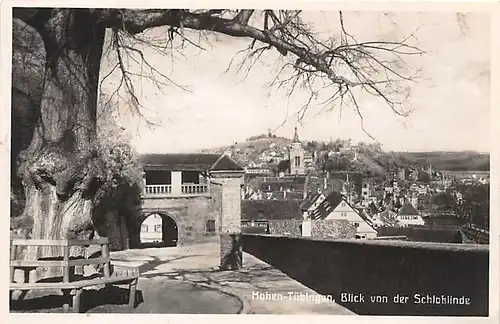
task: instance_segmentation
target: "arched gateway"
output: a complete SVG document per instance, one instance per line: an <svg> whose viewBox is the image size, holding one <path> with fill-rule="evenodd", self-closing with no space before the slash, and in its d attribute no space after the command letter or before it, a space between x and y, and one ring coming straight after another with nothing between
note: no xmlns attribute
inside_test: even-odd
<svg viewBox="0 0 500 324"><path fill-rule="evenodd" d="M148 240L168 246L172 246L174 239L177 246L205 241L211 237L220 237L220 245L221 257L220 265L222 269L239 269L242 264L241 231L241 188L243 183L244 169L226 155L214 154L147 154L141 156L141 163L144 169L144 190L136 228L136 237L139 242ZM157 216L150 219L151 215Z"/></svg>

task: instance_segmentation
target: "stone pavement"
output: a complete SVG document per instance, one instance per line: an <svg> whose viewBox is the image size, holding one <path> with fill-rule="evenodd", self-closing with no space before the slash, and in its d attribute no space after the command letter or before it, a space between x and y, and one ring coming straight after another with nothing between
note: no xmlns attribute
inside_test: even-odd
<svg viewBox="0 0 500 324"><path fill-rule="evenodd" d="M307 287L292 279L280 271L247 253L243 255L244 268L237 271L219 271L219 245L217 240L213 242L174 248L152 248L111 252L112 257L115 262L125 261L139 266L141 274L137 290L142 290L144 302L137 306L136 313L203 313L207 314L226 313L279 314L355 314L341 306L328 300Z"/></svg>

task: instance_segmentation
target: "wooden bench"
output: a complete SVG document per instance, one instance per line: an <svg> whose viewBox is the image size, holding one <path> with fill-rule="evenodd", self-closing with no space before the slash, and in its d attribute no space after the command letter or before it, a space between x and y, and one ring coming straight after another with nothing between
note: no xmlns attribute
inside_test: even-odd
<svg viewBox="0 0 500 324"><path fill-rule="evenodd" d="M129 284L129 296L128 305L132 310L135 306L136 289L139 276L139 268L122 264L118 265L112 264L109 252L109 243L107 238L101 238L93 240L59 240L15 239L11 240L10 267L10 292L12 297L12 291L24 291L42 289L61 289L65 298L63 307L64 311L69 311L69 296L72 295L72 310L76 313L80 313L80 296L84 287L103 285L107 287L113 284ZM56 258L34 260L18 260L18 251L20 246L61 246L63 251L63 257ZM70 246L100 246L100 256L87 258L70 258ZM62 267L62 277L45 278L39 281L34 281L30 274L39 267ZM92 277L78 276L74 275L76 266L83 270L85 266L100 265L103 267L103 273L96 273L97 276ZM24 283L14 282L15 272L16 268L24 271ZM51 280L55 282L46 282Z"/></svg>

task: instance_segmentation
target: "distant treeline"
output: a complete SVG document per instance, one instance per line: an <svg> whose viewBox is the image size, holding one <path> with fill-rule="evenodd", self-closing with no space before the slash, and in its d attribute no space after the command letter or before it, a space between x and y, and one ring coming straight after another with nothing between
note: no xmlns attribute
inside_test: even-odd
<svg viewBox="0 0 500 324"><path fill-rule="evenodd" d="M425 166L432 165L432 167L439 170L460 171L490 171L490 155L469 151L464 151L462 152L391 152L394 160L399 166L408 165L420 165Z"/></svg>

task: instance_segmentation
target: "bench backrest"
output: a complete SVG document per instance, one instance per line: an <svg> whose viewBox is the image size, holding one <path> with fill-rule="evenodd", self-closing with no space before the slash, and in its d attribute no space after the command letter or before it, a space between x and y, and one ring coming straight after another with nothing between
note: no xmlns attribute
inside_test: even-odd
<svg viewBox="0 0 500 324"><path fill-rule="evenodd" d="M10 261L11 275L11 283L14 279L14 269L17 267L63 267L63 282L70 282L70 269L76 266L95 265L104 265L104 277L110 277L111 273L110 265L109 242L107 238L99 238L92 240L61 240L39 239L12 239L11 242ZM17 248L20 246L61 246L63 249L63 253L62 260L17 260ZM70 246L89 246L91 245L99 245L101 249L101 257L98 257L86 259L70 259Z"/></svg>

